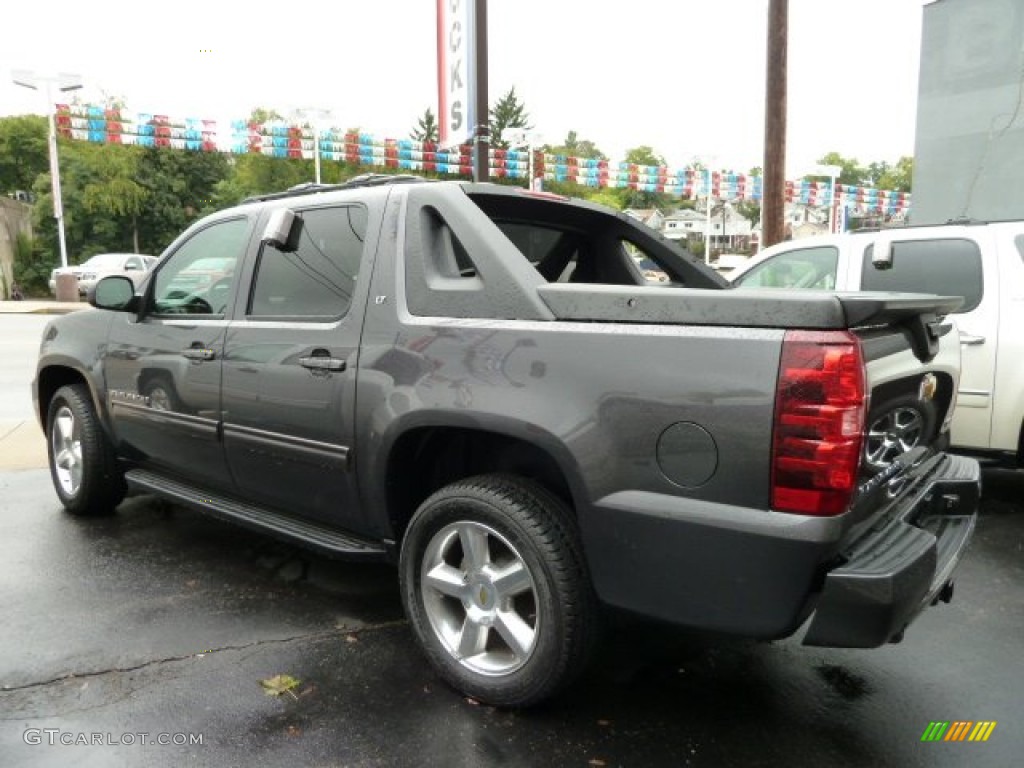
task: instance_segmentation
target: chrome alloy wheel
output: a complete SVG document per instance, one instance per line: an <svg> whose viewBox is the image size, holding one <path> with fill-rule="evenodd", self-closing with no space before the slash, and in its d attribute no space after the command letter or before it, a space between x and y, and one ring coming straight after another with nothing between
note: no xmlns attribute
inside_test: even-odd
<svg viewBox="0 0 1024 768"><path fill-rule="evenodd" d="M60 407L52 421L51 434L51 448L54 468L59 482L65 494L75 496L81 488L83 475L83 462L80 429L71 408L65 404Z"/></svg>
<svg viewBox="0 0 1024 768"><path fill-rule="evenodd" d="M509 674L519 669L530 659L539 635L541 619L537 612L538 599L534 580L524 559L508 540L492 528L475 522L459 521L445 526L432 537L425 551L421 571L421 589L424 608L433 631L451 656L467 669L479 674L494 676Z"/></svg>
<svg viewBox="0 0 1024 768"><path fill-rule="evenodd" d="M888 411L869 426L865 450L865 457L868 464L877 469L885 468L900 455L914 448L921 442L924 428L924 419L919 410L906 406L901 406Z"/></svg>

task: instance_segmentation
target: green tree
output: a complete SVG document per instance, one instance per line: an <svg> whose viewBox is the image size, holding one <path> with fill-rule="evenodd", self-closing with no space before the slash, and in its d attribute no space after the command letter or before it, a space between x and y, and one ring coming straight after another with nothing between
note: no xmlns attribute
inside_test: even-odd
<svg viewBox="0 0 1024 768"><path fill-rule="evenodd" d="M490 111L490 143L492 147L505 149L509 148L509 143L504 137L504 132L509 129L529 130L533 127L530 123L529 115L526 111L525 105L517 98L514 85L510 90L497 101Z"/></svg>
<svg viewBox="0 0 1024 768"><path fill-rule="evenodd" d="M128 251L134 249L137 238L137 218L144 208L147 190L137 182L139 147L95 144L87 142L58 140L61 160L62 199L69 261L79 263L90 255L106 251ZM42 249L54 254L59 253L53 209L50 176L46 173L37 177L34 187L36 199L33 209L34 226Z"/></svg>
<svg viewBox="0 0 1024 768"><path fill-rule="evenodd" d="M228 159L220 153L101 144L62 140L60 144L63 205L69 260L77 264L92 254L107 251L161 252L175 236L200 215L217 209L214 187L228 175ZM48 173L37 177L35 187L36 199L33 214L39 250L56 255L58 249Z"/></svg>
<svg viewBox="0 0 1024 768"><path fill-rule="evenodd" d="M545 153L590 159L607 160L608 158L592 141L579 139L576 131L570 130L563 144L559 145L545 145L542 149Z"/></svg>
<svg viewBox="0 0 1024 768"><path fill-rule="evenodd" d="M879 187L878 180L890 173L892 169L889 163L885 161L879 162L872 162L867 165L864 176L864 185Z"/></svg>
<svg viewBox="0 0 1024 768"><path fill-rule="evenodd" d="M423 142L434 142L438 141L439 135L439 127L432 109L427 108L423 115L419 118L416 126L411 133L410 136L413 140Z"/></svg>
<svg viewBox="0 0 1024 768"><path fill-rule="evenodd" d="M273 108L269 108L258 106L252 109L249 117L249 121L254 123L261 124L278 121L284 121L283 115Z"/></svg>
<svg viewBox="0 0 1024 768"><path fill-rule="evenodd" d="M895 166L888 166L875 180L875 186L880 189L910 192L912 187L914 159L909 156L903 156L897 162Z"/></svg>
<svg viewBox="0 0 1024 768"><path fill-rule="evenodd" d="M139 218L139 238L142 252L159 253L184 229L199 217L217 209L215 194L216 185L228 177L229 172L228 159L220 152L200 152L173 150L162 148L146 148L141 153L138 162L137 180L148 192L145 210Z"/></svg>
<svg viewBox="0 0 1024 768"><path fill-rule="evenodd" d="M624 207L637 208L657 208L663 210L670 208L676 200L674 196L637 190L625 190L628 194L628 204ZM666 164L664 158L656 153L653 148L646 144L626 150L625 162L639 165L654 166L662 166Z"/></svg>
<svg viewBox="0 0 1024 768"><path fill-rule="evenodd" d="M130 223L132 250L140 253L139 242L138 217L142 211L149 195L149 190L138 182L139 148L129 147L84 145L85 156L88 160L88 175L78 190L80 203L84 212L99 220L106 219Z"/></svg>
<svg viewBox="0 0 1024 768"><path fill-rule="evenodd" d="M216 184L213 191L214 202L217 208L233 205L250 196L284 191L293 186L310 181L314 178L310 161L278 158L256 153L237 156L227 177Z"/></svg>
<svg viewBox="0 0 1024 768"><path fill-rule="evenodd" d="M755 225L760 221L761 207L757 201L751 200L742 200L733 205L736 211L750 222Z"/></svg>
<svg viewBox="0 0 1024 768"><path fill-rule="evenodd" d="M17 190L31 190L37 177L48 171L47 118L31 115L13 117L0 118L0 194L12 193Z"/></svg>
<svg viewBox="0 0 1024 768"><path fill-rule="evenodd" d="M653 148L647 145L642 145L626 150L625 162L640 165L662 166L666 164L664 158L656 153Z"/></svg>
<svg viewBox="0 0 1024 768"><path fill-rule="evenodd" d="M837 182L843 184L859 186L865 184L869 174L868 169L860 165L859 161L853 158L845 158L838 153L833 151L826 154L817 161L820 165L834 165L842 169ZM829 180L828 177L810 177L825 181Z"/></svg>
<svg viewBox="0 0 1024 768"><path fill-rule="evenodd" d="M597 189L585 197L592 202L621 210L625 207L625 202L621 193L629 190L622 190L607 188Z"/></svg>
<svg viewBox="0 0 1024 768"><path fill-rule="evenodd" d="M24 294L30 296L47 296L49 292L48 280L53 268L59 265L59 261L54 253L46 253L39 249L35 248L33 240L23 233L18 232L15 239L15 246L13 270L13 282L17 284ZM8 285L4 287L3 297L6 298L13 286Z"/></svg>

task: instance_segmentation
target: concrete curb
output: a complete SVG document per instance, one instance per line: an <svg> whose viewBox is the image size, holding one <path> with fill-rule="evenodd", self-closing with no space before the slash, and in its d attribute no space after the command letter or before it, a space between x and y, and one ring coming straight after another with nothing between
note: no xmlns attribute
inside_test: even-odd
<svg viewBox="0 0 1024 768"><path fill-rule="evenodd" d="M0 314L32 314L59 315L93 308L86 302L64 302L24 300L26 301L0 301Z"/></svg>
<svg viewBox="0 0 1024 768"><path fill-rule="evenodd" d="M31 419L16 421L0 421L0 471L34 469L48 467L46 439L38 423Z"/></svg>

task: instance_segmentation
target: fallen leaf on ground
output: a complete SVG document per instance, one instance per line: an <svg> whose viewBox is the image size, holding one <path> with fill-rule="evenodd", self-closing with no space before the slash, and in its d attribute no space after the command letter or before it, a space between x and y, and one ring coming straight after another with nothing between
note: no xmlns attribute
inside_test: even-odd
<svg viewBox="0 0 1024 768"><path fill-rule="evenodd" d="M266 694L272 696L279 696L287 693L297 699L293 690L299 686L301 681L289 675L284 674L280 674L259 682Z"/></svg>

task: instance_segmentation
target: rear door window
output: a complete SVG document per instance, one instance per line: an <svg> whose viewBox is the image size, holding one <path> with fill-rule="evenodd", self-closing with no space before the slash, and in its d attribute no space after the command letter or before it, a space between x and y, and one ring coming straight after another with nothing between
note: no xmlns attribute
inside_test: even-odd
<svg viewBox="0 0 1024 768"><path fill-rule="evenodd" d="M937 239L933 240L899 241L893 242L893 261L891 269L879 270L872 265L873 245L869 245L864 251L861 289L871 291L896 291L964 297L964 303L956 314L968 313L978 306L983 295L983 272L980 249L975 241L967 239Z"/></svg>
<svg viewBox="0 0 1024 768"><path fill-rule="evenodd" d="M367 209L359 204L335 207L311 209L297 212L303 219L302 236L295 252L283 252L268 246L263 248L258 265L248 313L250 317L271 319L290 318L325 321L340 318L348 313L361 263L368 218Z"/></svg>

